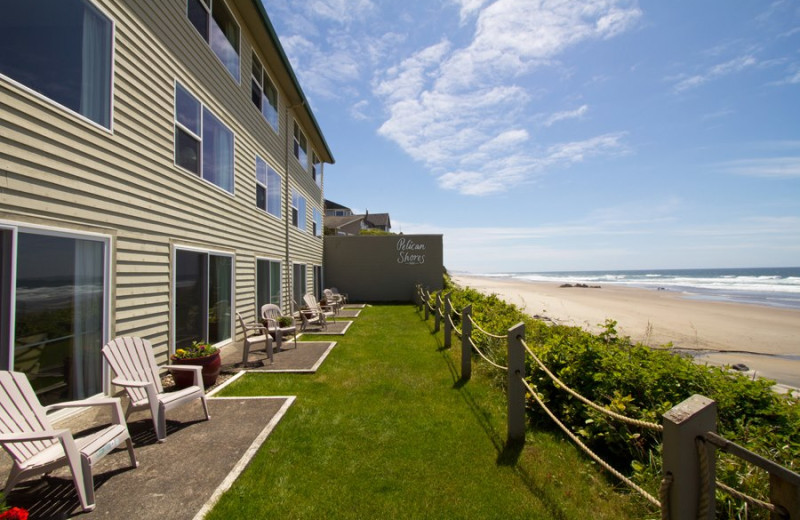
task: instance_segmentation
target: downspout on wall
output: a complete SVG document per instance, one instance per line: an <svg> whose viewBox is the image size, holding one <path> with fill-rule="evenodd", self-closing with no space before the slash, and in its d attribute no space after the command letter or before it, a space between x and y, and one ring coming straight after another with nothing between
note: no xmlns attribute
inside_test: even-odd
<svg viewBox="0 0 800 520"><path fill-rule="evenodd" d="M284 165L285 177L284 181L286 197L285 204L285 266L286 278L290 305L289 306L289 312L294 312L293 287L294 287L293 272L293 265L290 259L290 239L289 241L291 212L290 213L291 195L289 181L290 172L289 161L289 151L292 145L294 118L289 118L290 110L293 114L295 108L305 105L305 100L301 100L300 103L286 106L286 133L287 139L285 149L285 160Z"/></svg>

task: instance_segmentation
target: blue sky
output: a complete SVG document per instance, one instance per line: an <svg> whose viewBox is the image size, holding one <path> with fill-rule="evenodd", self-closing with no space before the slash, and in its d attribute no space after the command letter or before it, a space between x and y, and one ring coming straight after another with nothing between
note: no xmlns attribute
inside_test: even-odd
<svg viewBox="0 0 800 520"><path fill-rule="evenodd" d="M359 211L390 213L394 232L444 234L444 265L451 271L483 272L781 266L800 266L800 3L793 0L765 1L489 0L263 0L337 162L325 167L325 197Z"/></svg>

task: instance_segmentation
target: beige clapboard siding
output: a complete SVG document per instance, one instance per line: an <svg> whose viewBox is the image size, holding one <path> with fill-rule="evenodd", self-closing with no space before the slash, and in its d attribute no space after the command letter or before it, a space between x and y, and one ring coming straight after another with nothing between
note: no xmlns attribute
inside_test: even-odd
<svg viewBox="0 0 800 520"><path fill-rule="evenodd" d="M250 101L251 35L241 23L241 81L237 84L185 18L185 0L142 2L135 0L98 0L97 4L115 20L115 58L113 132L105 131L18 88L0 83L3 146L0 155L4 183L2 209L6 213L39 217L72 228L91 226L115 230L113 333L148 336L165 360L169 337L172 247L176 244L234 253L235 309L253 313L256 257L279 260L283 268L281 293L285 304L291 292L291 262L320 265L323 241L309 233L290 228L290 259L287 263L285 244L288 193L285 179L307 198L307 229L311 230L312 208L321 208L321 190L292 156L285 94L279 83L279 133L275 132ZM179 81L235 133L234 197L174 165L174 81ZM281 221L255 207L255 155L262 157L282 178ZM307 278L310 289L313 271L309 269Z"/></svg>

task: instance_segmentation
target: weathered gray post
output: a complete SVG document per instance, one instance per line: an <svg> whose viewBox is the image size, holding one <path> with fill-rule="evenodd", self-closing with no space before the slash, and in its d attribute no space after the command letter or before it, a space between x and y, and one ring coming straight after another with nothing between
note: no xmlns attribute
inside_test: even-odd
<svg viewBox="0 0 800 520"><path fill-rule="evenodd" d="M438 333L440 329L442 301L441 296L441 291L436 294L435 300L434 311L434 333Z"/></svg>
<svg viewBox="0 0 800 520"><path fill-rule="evenodd" d="M525 401L526 389L521 379L526 377L525 364L525 350L522 342L525 336L525 323L520 323L508 330L508 369L507 373L508 415L508 433L507 438L508 442L519 441L524 441L525 435Z"/></svg>
<svg viewBox="0 0 800 520"><path fill-rule="evenodd" d="M421 289L421 285L416 283L415 288L415 299L414 297L415 305L419 308L421 308L422 302Z"/></svg>
<svg viewBox="0 0 800 520"><path fill-rule="evenodd" d="M425 321L427 321L429 317L429 304L428 299L429 301L430 293L426 290L422 292L423 298L423 304L425 312Z"/></svg>
<svg viewBox="0 0 800 520"><path fill-rule="evenodd" d="M668 497L668 504L662 504L662 508L668 507L670 520L692 518L713 520L715 516L715 447L709 443L698 443L697 439L702 437L707 432L716 432L717 407L715 401L700 395L693 395L667 412L663 417L663 474L673 476ZM701 468L700 450L704 450L706 465ZM709 484L702 490L704 481ZM706 471L704 476L700 470Z"/></svg>
<svg viewBox="0 0 800 520"><path fill-rule="evenodd" d="M796 520L800 519L800 486L795 482L791 482L780 477L770 472L770 502L780 506L789 516L780 516L776 513L771 513L770 520Z"/></svg>
<svg viewBox="0 0 800 520"><path fill-rule="evenodd" d="M470 304L465 307L462 311L462 315L461 360L461 380L469 380L471 377L471 362L472 350L470 342L471 338L472 323L471 318L472 305Z"/></svg>
<svg viewBox="0 0 800 520"><path fill-rule="evenodd" d="M450 348L451 346L452 324L451 326L452 318L452 305L450 299L451 293L447 293L444 300L445 304L444 313L444 348Z"/></svg>

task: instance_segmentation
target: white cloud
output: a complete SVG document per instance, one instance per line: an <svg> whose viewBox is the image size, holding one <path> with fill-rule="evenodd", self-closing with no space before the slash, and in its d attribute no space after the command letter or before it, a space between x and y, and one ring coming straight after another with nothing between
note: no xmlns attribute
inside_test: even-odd
<svg viewBox="0 0 800 520"><path fill-rule="evenodd" d="M361 100L351 106L350 112L352 119L361 120L366 120L370 118L365 112L369 106L369 102L366 100Z"/></svg>
<svg viewBox="0 0 800 520"><path fill-rule="evenodd" d="M674 86L674 90L679 93L698 87L709 82L744 70L757 65L757 61L752 55L745 55L733 59L726 62L715 65L702 73L698 74L682 79Z"/></svg>
<svg viewBox="0 0 800 520"><path fill-rule="evenodd" d="M425 48L404 60L397 66L392 67L385 71L385 78L374 87L374 94L383 97L387 103L418 97L424 89L428 81L429 76L450 49L450 43L445 40Z"/></svg>
<svg viewBox="0 0 800 520"><path fill-rule="evenodd" d="M353 20L365 18L376 7L371 0L313 0L312 1L300 2L293 4L301 8L309 18L321 18L333 20L342 23L347 23Z"/></svg>
<svg viewBox="0 0 800 520"><path fill-rule="evenodd" d="M489 3L479 0L454 0L461 8L461 17L477 14L473 39L459 48L445 39L421 50L379 74L373 85L373 92L384 104L388 117L378 130L380 134L396 143L409 155L439 173L439 186L466 194L479 195L504 191L539 175L545 167L567 165L602 153L621 153L623 134L608 134L544 148L531 145L527 127L531 123L524 106L531 100L531 93L520 85L520 79L553 62L565 50L586 40L610 38L631 27L641 16L641 11L629 0L604 0L599 2L567 0L536 3L525 0L498 0ZM548 119L548 126L560 120L582 117L589 109L585 104L573 111L555 114Z"/></svg>
<svg viewBox="0 0 800 520"><path fill-rule="evenodd" d="M474 14L490 0L452 0L461 7L460 12L461 21L462 23L469 17Z"/></svg>
<svg viewBox="0 0 800 520"><path fill-rule="evenodd" d="M721 170L728 173L745 176L767 178L800 178L800 157L781 157L750 159L744 159L728 162L721 165Z"/></svg>
<svg viewBox="0 0 800 520"><path fill-rule="evenodd" d="M577 109L570 111L564 111L553 114L547 118L543 124L543 126L548 127L552 126L555 123L563 120L581 118L587 113L589 108L588 105L583 105Z"/></svg>

